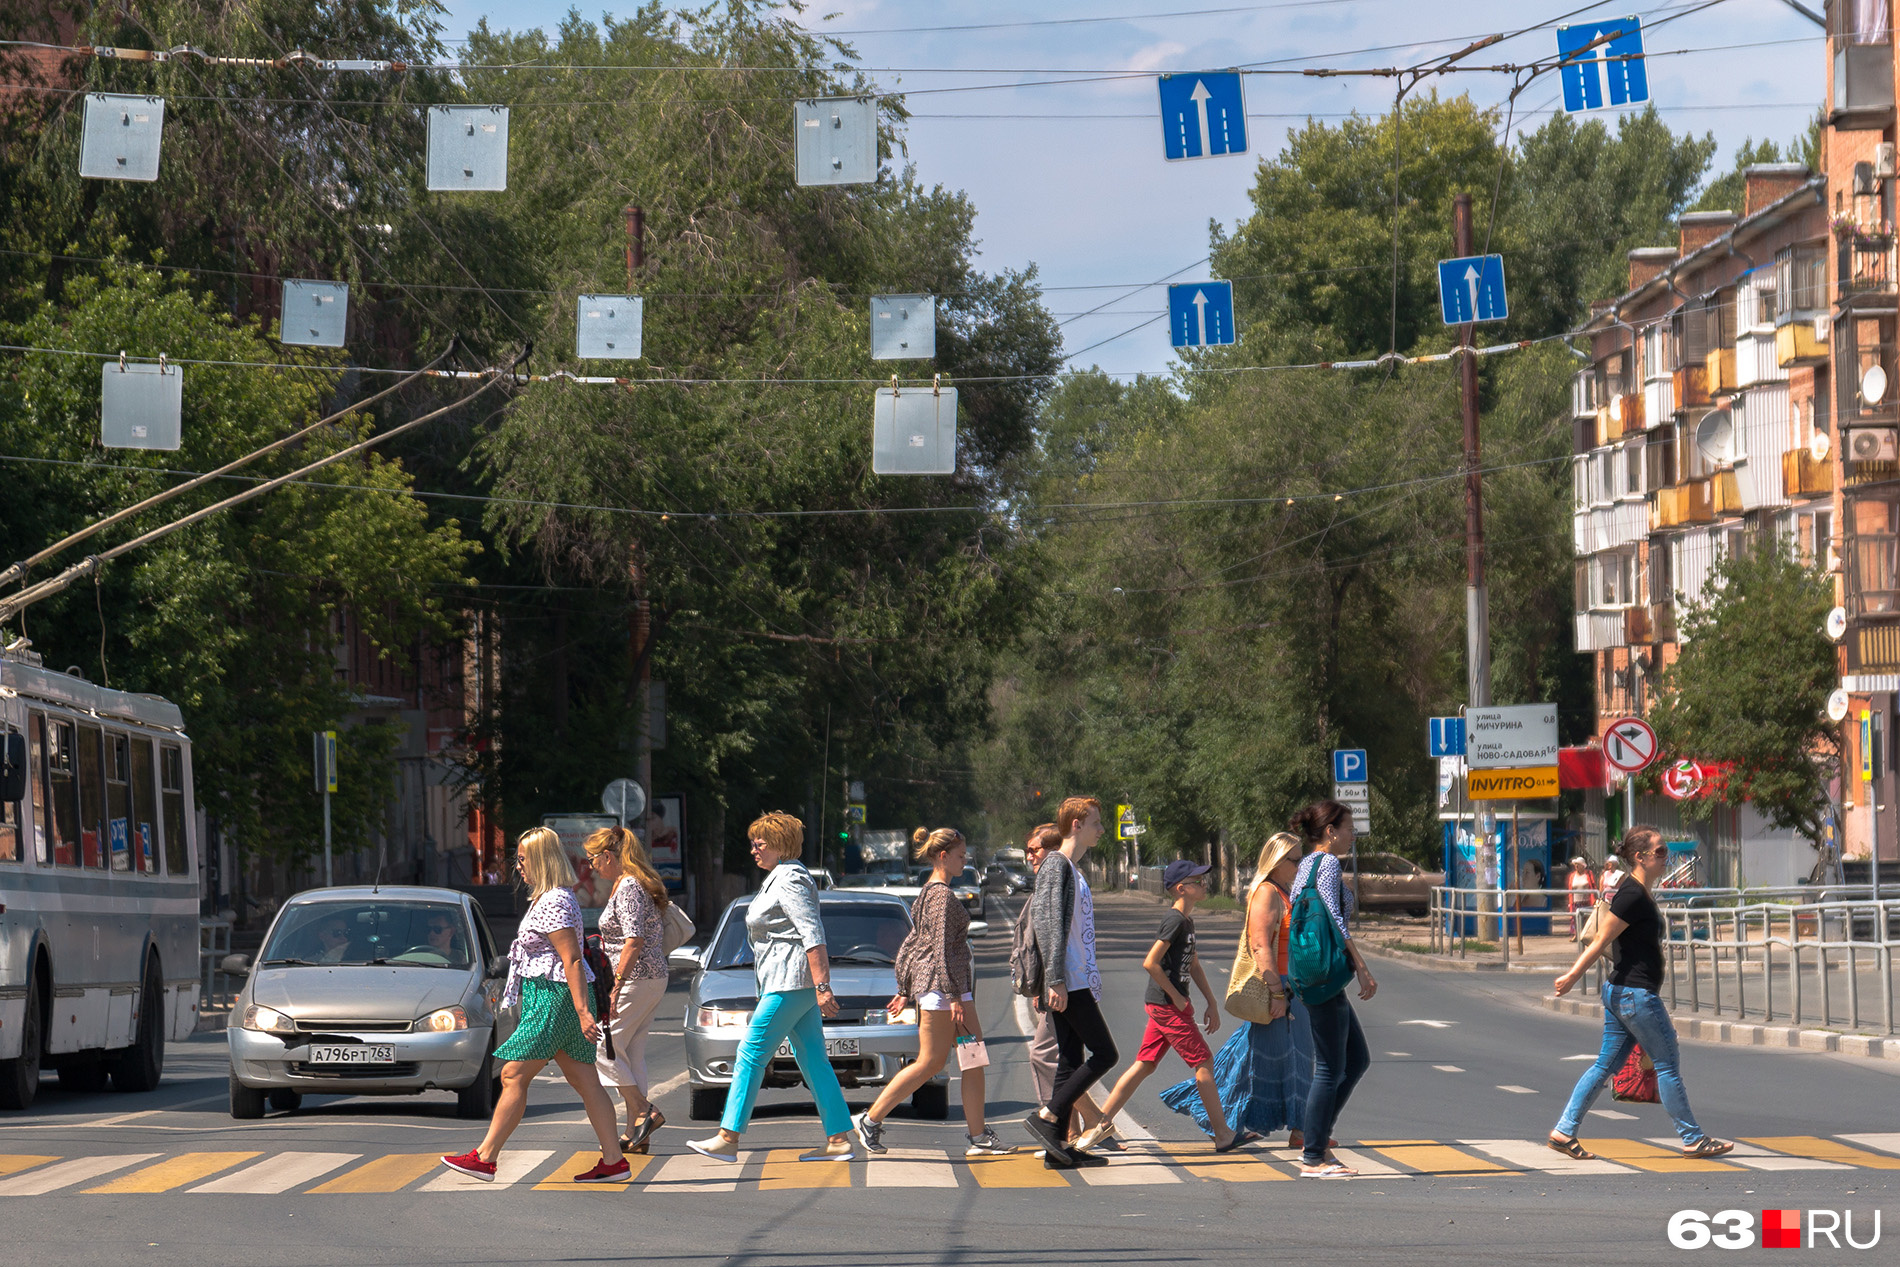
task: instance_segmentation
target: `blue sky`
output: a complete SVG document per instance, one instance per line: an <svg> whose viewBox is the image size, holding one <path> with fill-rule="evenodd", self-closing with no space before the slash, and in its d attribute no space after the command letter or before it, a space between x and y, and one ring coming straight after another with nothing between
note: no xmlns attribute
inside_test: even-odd
<svg viewBox="0 0 1900 1267"><path fill-rule="evenodd" d="M1287 130L1306 119L1389 109L1392 85L1381 78L1246 77L1251 155L1173 163L1162 160L1155 81L1147 77L1081 84L1046 84L1057 72L1197 70L1291 59L1293 64L1359 67L1402 65L1454 50L1479 37L1548 22L1582 6L1584 0L1469 0L1456 6L1409 0L1041 0L1033 4L1003 0L816 0L805 16L812 28L846 33L882 89L912 91L907 153L923 182L964 190L977 208L983 268L1037 266L1075 364L1120 372L1165 370L1170 360L1163 290L1141 283L1205 278L1209 220L1231 225L1245 216L1256 159L1279 152ZM1819 29L1781 0L1729 0L1654 29L1646 41L1651 96L1675 130L1714 133L1720 170L1747 136L1786 140L1802 131L1824 93L1826 47ZM446 0L450 39L486 17L493 29L553 28L571 7L567 0ZM1547 26L1486 51L1473 61L1528 61L1554 54L1556 37ZM1661 4L1602 4L1573 21L1642 13L1646 28L1700 0ZM1446 84L1483 104L1501 103L1511 86L1503 75L1467 74ZM1549 115L1559 88L1548 76L1520 96L1518 118L1533 129ZM585 18L632 8L580 5Z"/></svg>

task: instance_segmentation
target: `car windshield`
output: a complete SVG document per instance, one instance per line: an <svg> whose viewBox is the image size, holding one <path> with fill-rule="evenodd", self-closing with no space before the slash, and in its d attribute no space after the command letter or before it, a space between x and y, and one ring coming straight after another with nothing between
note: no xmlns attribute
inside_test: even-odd
<svg viewBox="0 0 1900 1267"><path fill-rule="evenodd" d="M834 964L884 965L894 963L897 952L912 926L907 909L895 901L822 902L820 909L830 961ZM711 970L751 967L754 961L744 922L747 903L734 905L705 964Z"/></svg>
<svg viewBox="0 0 1900 1267"><path fill-rule="evenodd" d="M966 866L961 873L956 882L961 885L976 886L980 884L980 879L976 868L972 866Z"/></svg>
<svg viewBox="0 0 1900 1267"><path fill-rule="evenodd" d="M460 906L445 902L373 899L361 901L332 901L297 903L283 913L261 955L260 966L397 964L424 967L466 968L471 964L469 924Z"/></svg>

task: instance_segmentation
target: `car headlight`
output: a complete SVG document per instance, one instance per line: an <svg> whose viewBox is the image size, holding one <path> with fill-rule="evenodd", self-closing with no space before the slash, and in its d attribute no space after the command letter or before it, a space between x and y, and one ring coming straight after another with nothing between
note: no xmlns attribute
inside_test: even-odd
<svg viewBox="0 0 1900 1267"><path fill-rule="evenodd" d="M417 1020L411 1027L414 1032L424 1032L445 1033L468 1029L467 1013L459 1004L439 1009Z"/></svg>
<svg viewBox="0 0 1900 1267"><path fill-rule="evenodd" d="M697 1010L696 1026L702 1028L744 1027L750 1024L751 1010L731 1010L717 1007L703 1006Z"/></svg>
<svg viewBox="0 0 1900 1267"><path fill-rule="evenodd" d="M914 1005L903 1008L889 1023L903 1025L916 1025L919 1019L918 1010Z"/></svg>
<svg viewBox="0 0 1900 1267"><path fill-rule="evenodd" d="M291 1017L272 1008L256 1005L249 1005L243 1010L242 1028L281 1035L287 1035L296 1033L296 1024Z"/></svg>

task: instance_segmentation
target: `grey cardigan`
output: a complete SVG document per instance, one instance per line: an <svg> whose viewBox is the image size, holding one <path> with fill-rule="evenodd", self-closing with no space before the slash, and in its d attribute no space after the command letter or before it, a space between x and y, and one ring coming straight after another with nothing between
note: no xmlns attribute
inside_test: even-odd
<svg viewBox="0 0 1900 1267"><path fill-rule="evenodd" d="M759 995L805 989L814 986L806 951L827 945L815 883L802 863L783 860L771 870L749 904L745 915L746 932L755 957L755 971Z"/></svg>
<svg viewBox="0 0 1900 1267"><path fill-rule="evenodd" d="M1042 964L1043 990L1058 986L1067 987L1066 974L1068 951L1076 894L1074 866L1061 852L1050 851L1038 869L1029 904L1029 914L1037 950Z"/></svg>

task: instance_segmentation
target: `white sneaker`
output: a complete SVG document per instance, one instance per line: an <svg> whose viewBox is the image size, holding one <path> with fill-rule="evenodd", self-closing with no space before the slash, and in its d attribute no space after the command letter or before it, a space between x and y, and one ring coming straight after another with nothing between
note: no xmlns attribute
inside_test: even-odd
<svg viewBox="0 0 1900 1267"><path fill-rule="evenodd" d="M724 1142L721 1136L716 1135L708 1139L687 1141L687 1147L697 1153L714 1160L736 1163L739 1159L736 1139L729 1145Z"/></svg>

